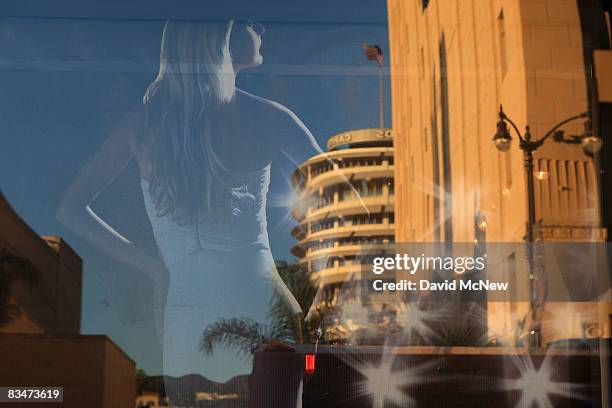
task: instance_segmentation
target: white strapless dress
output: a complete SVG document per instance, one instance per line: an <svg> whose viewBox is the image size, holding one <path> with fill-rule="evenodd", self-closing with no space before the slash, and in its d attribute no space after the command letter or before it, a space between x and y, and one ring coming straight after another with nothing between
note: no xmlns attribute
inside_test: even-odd
<svg viewBox="0 0 612 408"><path fill-rule="evenodd" d="M202 222L179 226L167 216L159 216L149 192L149 183L142 178L141 184L146 208L160 254L169 272L169 288L164 317L163 350L163 363L164 375L179 376L195 373L217 382L224 382L234 376L251 373L251 359L239 355L233 350L219 349L211 356L206 356L200 350L200 343L203 331L210 324L221 318L247 318L262 324L268 324L269 307L275 295L280 296L295 314L301 312L300 307L278 275L270 249L267 231L266 212L266 197L269 187L270 169L269 165L261 170L228 176L224 183L231 186L231 200L226 204L231 206L232 215L229 221L217 224Z"/></svg>

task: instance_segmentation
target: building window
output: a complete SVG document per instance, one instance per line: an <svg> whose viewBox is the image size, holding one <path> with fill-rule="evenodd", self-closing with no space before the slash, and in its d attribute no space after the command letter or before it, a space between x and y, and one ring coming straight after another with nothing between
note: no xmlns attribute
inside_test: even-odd
<svg viewBox="0 0 612 408"><path fill-rule="evenodd" d="M420 53L420 61L421 59L420 70L421 78L424 78L424 72L425 68L424 63L424 50L421 46Z"/></svg>
<svg viewBox="0 0 612 408"><path fill-rule="evenodd" d="M311 169L311 177L315 177L326 172L333 170L333 165L328 162L327 161L320 164L313 165Z"/></svg>
<svg viewBox="0 0 612 408"><path fill-rule="evenodd" d="M507 62L506 35L503 8L498 17L498 30L499 40L500 60L502 79L504 79L506 75L507 71Z"/></svg>
<svg viewBox="0 0 612 408"><path fill-rule="evenodd" d="M413 114L412 112L413 108L412 103L412 99L411 95L408 99L408 108L409 106L408 113L408 126L411 127L412 127L413 118Z"/></svg>

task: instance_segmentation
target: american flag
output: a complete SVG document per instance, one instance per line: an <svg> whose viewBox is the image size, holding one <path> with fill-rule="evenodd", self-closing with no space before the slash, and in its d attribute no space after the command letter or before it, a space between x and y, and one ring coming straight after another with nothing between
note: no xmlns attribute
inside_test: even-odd
<svg viewBox="0 0 612 408"><path fill-rule="evenodd" d="M383 57L383 55L381 47L377 45L371 45L365 42L362 46L364 50L366 57L367 60L376 61L380 63L382 63Z"/></svg>

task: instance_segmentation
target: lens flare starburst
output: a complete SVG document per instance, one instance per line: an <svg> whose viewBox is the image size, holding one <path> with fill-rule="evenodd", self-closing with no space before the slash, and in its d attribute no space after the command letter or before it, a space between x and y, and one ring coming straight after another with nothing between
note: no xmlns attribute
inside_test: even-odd
<svg viewBox="0 0 612 408"><path fill-rule="evenodd" d="M568 382L556 381L553 377L555 370L551 354L545 356L539 367L536 367L533 360L530 356L522 356L514 355L512 359L514 364L519 371L519 377L514 379L507 379L503 380L501 388L506 391L519 391L521 395L520 399L516 405L517 408L524 407L554 408L551 396L563 397L569 399L589 401L587 397L583 394L586 385Z"/></svg>
<svg viewBox="0 0 612 408"><path fill-rule="evenodd" d="M340 304L340 323L347 325L355 325L359 327L367 327L369 324L369 317L370 311L368 307L361 302L357 300L349 300Z"/></svg>
<svg viewBox="0 0 612 408"><path fill-rule="evenodd" d="M402 385L399 376L395 375L391 371L390 363L386 360L379 366L371 365L364 367L363 374L366 378L362 383L366 393L372 397L373 401L373 408L383 408L386 399L397 405L402 404L409 397L402 392Z"/></svg>
<svg viewBox="0 0 612 408"><path fill-rule="evenodd" d="M426 382L431 378L425 371L431 371L437 362L433 361L415 366L401 369L394 369L395 355L393 348L389 346L384 346L379 361L368 361L362 353L343 353L338 355L340 359L361 375L361 379L351 384L351 398L359 398L365 396L371 398L373 408L382 408L391 406L398 407L411 407L417 405L417 401L407 393L410 386Z"/></svg>
<svg viewBox="0 0 612 408"><path fill-rule="evenodd" d="M312 196L300 196L298 192L291 182L291 175L281 171L282 182L275 193L270 193L268 199L268 207L276 213L277 219L273 227L274 232L283 236L287 235L296 224L293 214L305 214L308 208L313 206L315 203Z"/></svg>
<svg viewBox="0 0 612 408"><path fill-rule="evenodd" d="M401 303L397 308L397 323L404 333L409 336L415 334L426 339L431 339L439 336L432 328L433 324L444 322L447 317L439 304L432 308L423 307L417 303Z"/></svg>

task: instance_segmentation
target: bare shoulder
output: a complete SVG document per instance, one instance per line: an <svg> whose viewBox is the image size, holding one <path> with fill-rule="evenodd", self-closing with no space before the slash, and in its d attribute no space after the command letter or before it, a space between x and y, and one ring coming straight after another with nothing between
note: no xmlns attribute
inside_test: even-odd
<svg viewBox="0 0 612 408"><path fill-rule="evenodd" d="M132 130L137 130L141 128L144 124L145 116L145 107L143 103L138 103L131 107L124 115L120 122L118 127L122 128L126 128Z"/></svg>
<svg viewBox="0 0 612 408"><path fill-rule="evenodd" d="M275 147L279 148L286 153L290 152L295 159L299 161L306 157L304 152L321 152L311 132L295 113L285 106L275 101L269 100L240 90L238 97L246 99L248 104L253 104L257 107L252 111L265 128L265 133L270 136L270 141L273 142Z"/></svg>
<svg viewBox="0 0 612 408"><path fill-rule="evenodd" d="M144 125L145 119L145 107L141 102L131 107L122 117L112 132L111 136L123 139L128 142L131 148L134 149L138 142L138 137Z"/></svg>
<svg viewBox="0 0 612 408"><path fill-rule="evenodd" d="M242 102L257 112L275 120L278 125L295 126L300 122L298 117L290 109L278 102L258 96L237 88L237 97L241 98Z"/></svg>

